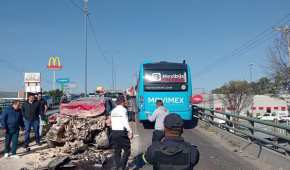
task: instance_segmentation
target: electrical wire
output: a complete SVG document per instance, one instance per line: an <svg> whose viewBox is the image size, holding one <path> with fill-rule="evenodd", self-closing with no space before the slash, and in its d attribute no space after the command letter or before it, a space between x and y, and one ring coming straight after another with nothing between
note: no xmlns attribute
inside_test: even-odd
<svg viewBox="0 0 290 170"><path fill-rule="evenodd" d="M89 27L93 36L93 38L96 44L97 48L100 52L100 53L104 60L107 64L111 64L111 63L107 58L104 51L101 46L97 38L97 35L94 27L91 20L90 15L89 13L88 17ZM72 6L73 6L81 12L83 12L83 11L80 5L78 4L73 0L68 0Z"/></svg>
<svg viewBox="0 0 290 170"><path fill-rule="evenodd" d="M80 5L79 5L73 0L68 0L70 3L72 5L79 10L81 11L79 12L83 12L83 10Z"/></svg>
<svg viewBox="0 0 290 170"><path fill-rule="evenodd" d="M202 69L192 76L196 78L199 77L211 71L216 67L219 65L217 64L229 58L239 57L245 54L251 50L263 44L275 36L273 29L273 27L274 26L271 26L255 36L255 37L250 40L249 40L244 43L239 47L233 50L230 54L219 58L213 62L207 65ZM282 24L281 22L289 22L289 20L290 19L286 20L288 17L289 19L290 13L289 13L283 17L274 25L275 26Z"/></svg>
<svg viewBox="0 0 290 170"><path fill-rule="evenodd" d="M98 41L94 27L91 20L90 15L88 15L89 27L91 30L91 32L93 36L93 38L99 51L100 51L100 53L104 60L107 64L111 64L110 60L109 62L108 60L105 54L105 53L102 48L99 42Z"/></svg>

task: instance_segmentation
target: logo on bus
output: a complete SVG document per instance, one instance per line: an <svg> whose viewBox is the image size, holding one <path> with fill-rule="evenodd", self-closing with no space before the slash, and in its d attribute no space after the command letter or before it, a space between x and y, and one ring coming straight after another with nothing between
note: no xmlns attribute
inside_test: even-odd
<svg viewBox="0 0 290 170"><path fill-rule="evenodd" d="M152 80L155 81L161 81L162 80L161 75L161 73L152 73Z"/></svg>
<svg viewBox="0 0 290 170"><path fill-rule="evenodd" d="M152 73L151 76L151 81L162 82L186 82L186 73L182 74L168 74L162 73L164 74L158 73Z"/></svg>
<svg viewBox="0 0 290 170"><path fill-rule="evenodd" d="M159 98L149 97L148 99L148 103L153 103L155 104L157 100L161 100L165 103L172 104L183 104L184 102L184 98L180 97L169 97Z"/></svg>

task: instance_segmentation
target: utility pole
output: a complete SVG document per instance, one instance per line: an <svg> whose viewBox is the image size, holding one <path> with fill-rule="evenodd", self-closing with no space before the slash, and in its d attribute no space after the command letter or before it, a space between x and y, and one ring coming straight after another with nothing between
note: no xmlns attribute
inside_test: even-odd
<svg viewBox="0 0 290 170"><path fill-rule="evenodd" d="M84 23L85 39L85 96L87 96L87 27L88 11L88 0L83 0L84 4L83 13L84 11Z"/></svg>
<svg viewBox="0 0 290 170"><path fill-rule="evenodd" d="M253 80L253 69L254 63L250 63L249 66L250 78L250 82L254 81Z"/></svg>
<svg viewBox="0 0 290 170"><path fill-rule="evenodd" d="M112 72L112 76L111 74L112 78L111 76L112 80L112 89L114 92L115 88L115 77L114 64L114 58L113 55L111 61L112 59L111 63L112 61L111 65L112 69L111 67L112 71L111 69Z"/></svg>
<svg viewBox="0 0 290 170"><path fill-rule="evenodd" d="M290 67L290 39L289 32L290 34L290 29L288 25L284 25L286 26L282 26L278 28L275 28L275 30L281 32L283 37L284 35L286 40L287 41L288 55L288 67Z"/></svg>

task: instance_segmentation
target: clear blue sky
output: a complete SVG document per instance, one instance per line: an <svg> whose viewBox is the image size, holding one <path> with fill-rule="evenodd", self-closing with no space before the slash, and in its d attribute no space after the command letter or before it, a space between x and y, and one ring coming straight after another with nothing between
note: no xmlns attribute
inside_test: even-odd
<svg viewBox="0 0 290 170"><path fill-rule="evenodd" d="M267 48L271 45L272 39L268 39L265 43L251 50L244 55L231 57L221 61L212 69L204 68L220 57L228 55L236 48L241 46L244 42L253 38L262 31L276 23L290 11L290 0L221 0L217 1L211 0L117 0L89 0L89 10L99 43L108 60L114 55L116 61L117 79L117 87L124 89L134 82L133 78L139 67L139 64L146 60L155 61L165 60L172 61L180 61L185 58L191 67L193 76L193 87L209 89L217 87L230 80L237 79L249 80L249 63L255 63L254 72L254 80L266 74L266 69L262 66L266 65ZM83 17L81 12L67 0L51 0L47 1L33 0L0 0L0 90L13 91L23 88L23 71L42 72L44 90L51 88L51 72L46 69L49 55L60 55L64 67L62 71L57 72L57 77L68 77L79 85L78 91L83 91L84 71L84 48ZM111 65L105 61L93 38L93 33L89 32L88 58L89 62L88 69L88 87L91 92L98 85L103 85L111 88ZM76 3L82 6L82 0L72 0Z"/></svg>

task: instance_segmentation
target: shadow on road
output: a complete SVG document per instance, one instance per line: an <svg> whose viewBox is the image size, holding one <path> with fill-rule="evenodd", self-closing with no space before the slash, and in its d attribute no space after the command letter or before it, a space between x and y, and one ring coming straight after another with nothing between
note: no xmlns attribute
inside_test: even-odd
<svg viewBox="0 0 290 170"><path fill-rule="evenodd" d="M184 120L184 128L187 129L191 129L195 128L198 124L198 119L196 118L191 119L193 120Z"/></svg>

